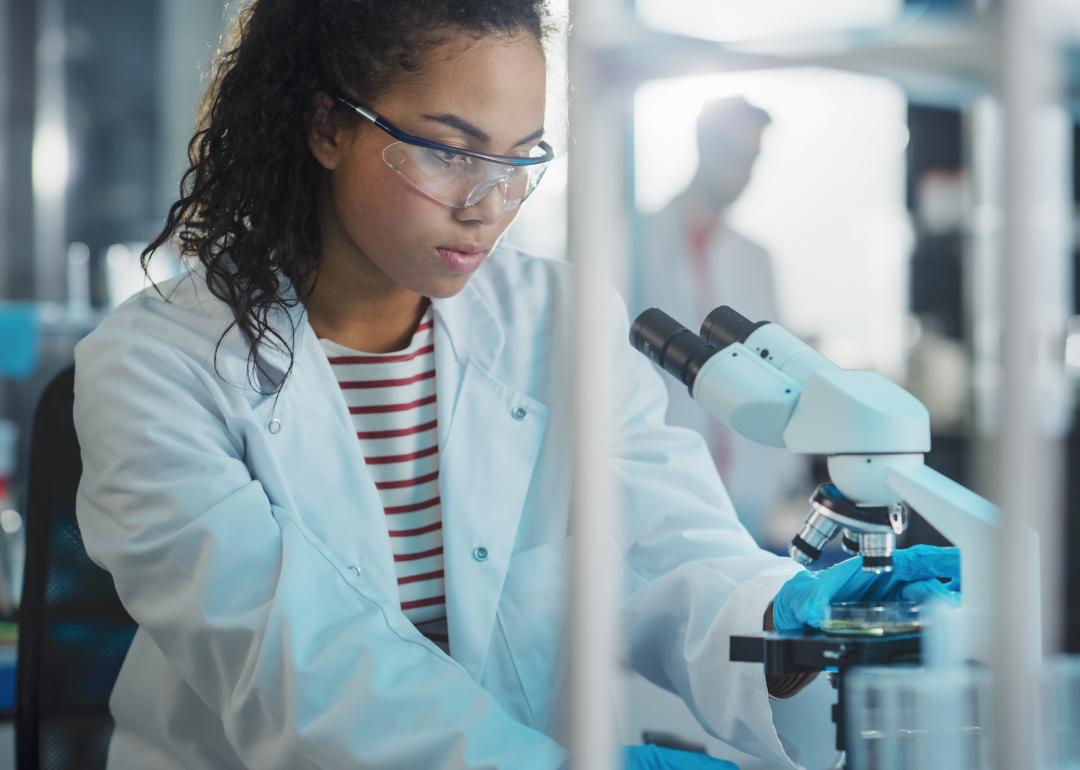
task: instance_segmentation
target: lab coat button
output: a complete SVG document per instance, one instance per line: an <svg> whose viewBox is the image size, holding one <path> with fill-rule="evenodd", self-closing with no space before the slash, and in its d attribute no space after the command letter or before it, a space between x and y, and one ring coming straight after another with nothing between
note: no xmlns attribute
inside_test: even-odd
<svg viewBox="0 0 1080 770"><path fill-rule="evenodd" d="M282 425L280 420L275 418L276 419L271 420L269 424L268 429L271 434L276 434L280 432Z"/></svg>
<svg viewBox="0 0 1080 770"><path fill-rule="evenodd" d="M477 547L473 553L475 559L482 562L487 560L489 554L487 549L483 547Z"/></svg>
<svg viewBox="0 0 1080 770"><path fill-rule="evenodd" d="M519 421L524 420L527 415L527 411L519 406L512 411L512 415L514 419Z"/></svg>

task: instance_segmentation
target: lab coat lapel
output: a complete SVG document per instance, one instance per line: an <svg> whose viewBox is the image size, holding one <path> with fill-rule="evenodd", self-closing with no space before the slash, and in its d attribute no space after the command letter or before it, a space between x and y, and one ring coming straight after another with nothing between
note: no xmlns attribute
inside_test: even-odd
<svg viewBox="0 0 1080 770"><path fill-rule="evenodd" d="M545 431L548 407L497 380L490 373L506 342L502 324L479 292L469 286L455 298L435 302L436 358L440 443L440 494L442 502L445 578L451 654L477 682L481 678L514 541Z"/></svg>
<svg viewBox="0 0 1080 770"><path fill-rule="evenodd" d="M292 495L309 515L304 519L315 535L348 565L364 568L368 578L388 600L398 603L396 569L381 500L371 475L367 470L355 429L335 376L300 303L296 303L285 317L279 317L275 327L290 343L294 357L290 372L288 360L280 350L268 348L260 374L269 383L285 381L279 399L270 395L272 413L267 415L268 420L276 416L284 425L281 435L292 444L291 451L298 452L297 462L285 471L293 475L310 472L315 476L293 485ZM330 468L344 468L334 482L342 493L341 497L328 498L319 478L325 485ZM305 434L289 436L291 425L300 426ZM340 484L348 484L348 490L341 489Z"/></svg>

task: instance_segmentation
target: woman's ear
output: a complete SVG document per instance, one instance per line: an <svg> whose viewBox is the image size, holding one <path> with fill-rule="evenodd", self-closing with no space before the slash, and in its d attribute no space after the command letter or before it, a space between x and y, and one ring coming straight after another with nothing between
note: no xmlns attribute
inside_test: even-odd
<svg viewBox="0 0 1080 770"><path fill-rule="evenodd" d="M320 164L329 171L335 169L339 161L341 147L340 143L341 133L338 125L331 115L334 105L333 99L325 93L318 92L314 95L315 112L310 125L308 139L308 146L313 155Z"/></svg>

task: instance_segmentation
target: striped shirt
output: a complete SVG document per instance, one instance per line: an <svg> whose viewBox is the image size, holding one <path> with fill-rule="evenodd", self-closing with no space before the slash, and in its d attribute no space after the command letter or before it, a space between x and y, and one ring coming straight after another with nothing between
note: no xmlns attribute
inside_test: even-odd
<svg viewBox="0 0 1080 770"><path fill-rule="evenodd" d="M446 623L441 506L438 481L439 471L433 321L430 306L405 350L389 354L371 354L354 351L323 338L321 342L349 409L367 467L375 483L382 503L393 552L402 612L426 636L446 651L449 646Z"/></svg>

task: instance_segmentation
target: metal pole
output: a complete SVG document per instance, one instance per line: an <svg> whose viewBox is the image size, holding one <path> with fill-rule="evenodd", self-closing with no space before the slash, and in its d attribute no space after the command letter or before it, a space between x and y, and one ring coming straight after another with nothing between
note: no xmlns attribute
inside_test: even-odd
<svg viewBox="0 0 1080 770"><path fill-rule="evenodd" d="M594 41L618 19L622 4L617 0L579 0L572 6L569 45L570 121L568 207L568 255L575 268L574 317L575 324L573 388L575 474L572 495L572 530L575 536L569 630L570 648L568 691L571 759L576 770L612 770L617 766L615 721L612 700L616 630L614 611L618 593L615 550L612 535L617 502L607 460L611 436L606 398L607 350L597 349L596 340L608 337L593 333L610 326L600 285L611 278L612 268L625 252L626 206L623 180L626 101L618 89L607 87Z"/></svg>
<svg viewBox="0 0 1080 770"><path fill-rule="evenodd" d="M1046 126L1053 118L1058 52L1040 25L1043 4L1037 0L1001 0L1000 88L1004 122L1004 235L1000 451L1002 525L997 546L995 664L997 691L998 766L1002 770L1037 767L1036 696L1040 650L1038 556L1030 546L1030 531L1044 521L1052 523L1044 533L1042 550L1057 547L1052 535L1054 517L1046 515L1057 504L1054 445L1050 439L1046 407L1053 390L1053 313L1047 313L1061 287L1055 286L1056 262L1065 257L1053 243L1061 208L1046 161L1055 159L1054 147L1048 146Z"/></svg>

